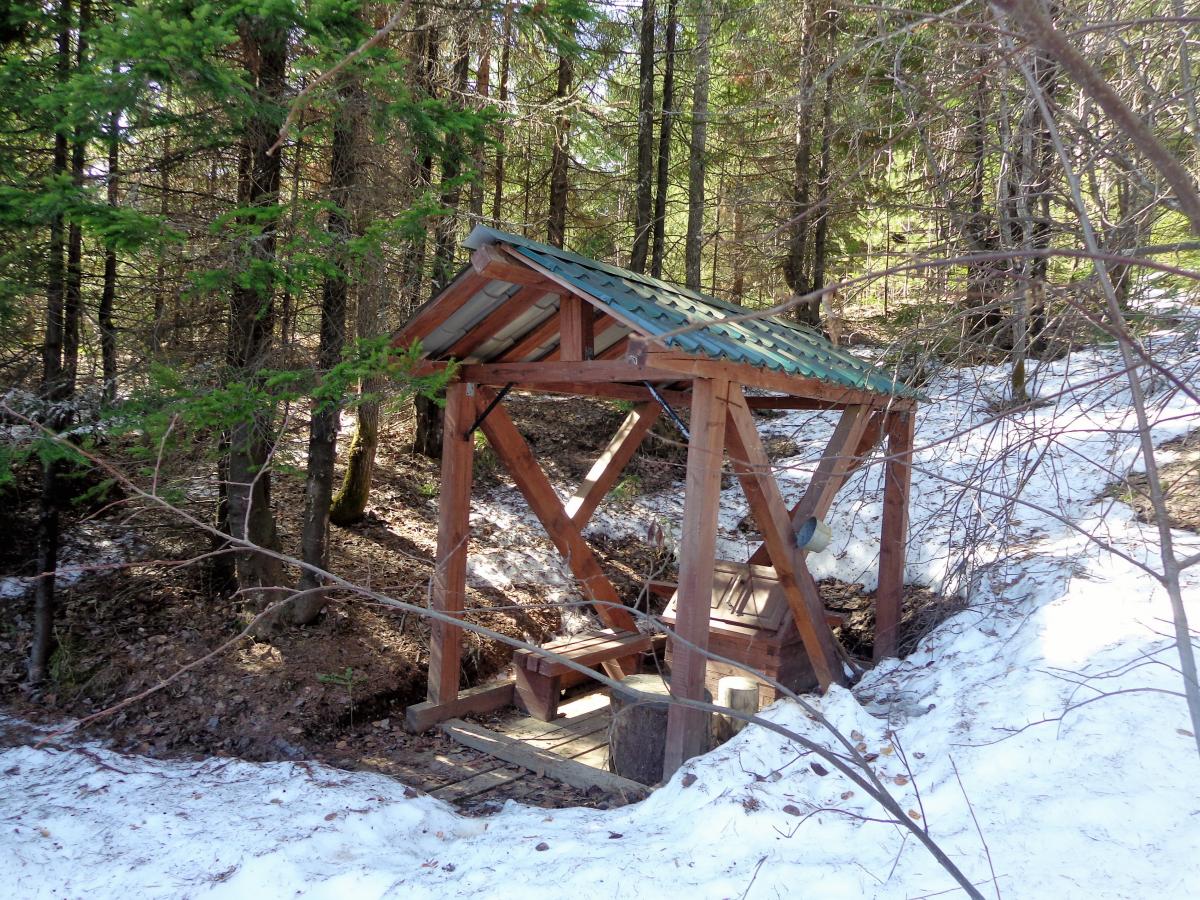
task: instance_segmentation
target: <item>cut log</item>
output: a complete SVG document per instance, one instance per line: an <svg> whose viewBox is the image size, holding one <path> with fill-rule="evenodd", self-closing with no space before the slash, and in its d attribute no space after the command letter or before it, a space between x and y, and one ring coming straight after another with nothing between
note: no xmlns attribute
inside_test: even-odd
<svg viewBox="0 0 1200 900"><path fill-rule="evenodd" d="M610 689L609 770L621 776L646 785L656 784L663 780L664 752L670 703L670 688L657 673L630 675L621 680L622 689ZM659 699L646 699L647 694ZM709 747L703 747L699 752L705 752Z"/></svg>
<svg viewBox="0 0 1200 900"><path fill-rule="evenodd" d="M759 706L759 683L753 679L741 676L727 676L720 679L718 685L717 704L748 715L757 713ZM715 714L714 719L714 740L718 745L730 739L746 726L747 722L743 719L726 714Z"/></svg>

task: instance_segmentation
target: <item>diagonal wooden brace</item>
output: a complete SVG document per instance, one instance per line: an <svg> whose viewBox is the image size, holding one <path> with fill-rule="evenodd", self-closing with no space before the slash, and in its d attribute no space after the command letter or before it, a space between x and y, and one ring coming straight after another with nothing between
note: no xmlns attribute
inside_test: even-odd
<svg viewBox="0 0 1200 900"><path fill-rule="evenodd" d="M572 522L544 472L534 457L528 445L502 406L497 406L480 425L492 448L506 468L537 518L581 585L585 594L593 603L600 618L607 626L624 631L636 631L634 618L623 605L615 588L602 570L593 552L582 536L581 530ZM476 392L476 402L481 409L491 402L495 393L481 386ZM636 670L636 660L627 658L619 661L620 674L629 674Z"/></svg>
<svg viewBox="0 0 1200 900"><path fill-rule="evenodd" d="M621 473L661 414L661 408L655 401L638 405L628 415L612 439L598 458L566 506L566 511L573 524L578 528L583 528L595 510L615 484Z"/></svg>
<svg viewBox="0 0 1200 900"><path fill-rule="evenodd" d="M857 467L863 455L869 452L878 440L882 413L872 414L867 406L850 406L845 409L830 439L805 493L788 513L793 529L810 517L824 518L831 507L836 494ZM768 565L772 558L767 544L763 543L748 560L751 564Z"/></svg>
<svg viewBox="0 0 1200 900"><path fill-rule="evenodd" d="M828 626L818 591L805 562L806 554L795 546L794 533L790 517L750 411L740 388L733 387L729 395L726 442L731 462L742 486L754 517L765 539L764 543L786 597L804 646L822 689L847 682L834 636Z"/></svg>

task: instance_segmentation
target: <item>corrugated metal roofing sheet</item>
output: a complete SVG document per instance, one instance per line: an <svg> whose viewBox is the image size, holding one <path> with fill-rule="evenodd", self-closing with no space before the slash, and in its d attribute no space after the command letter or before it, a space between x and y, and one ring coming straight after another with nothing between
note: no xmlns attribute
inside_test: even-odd
<svg viewBox="0 0 1200 900"><path fill-rule="evenodd" d="M464 243L470 249L497 242L509 244L520 255L562 278L585 294L632 323L647 336L659 336L689 325L704 324L701 328L665 339L666 344L683 352L744 363L845 386L901 396L919 396L889 374L836 347L820 333L777 316L765 316L733 322L728 317L744 315L748 310L703 294L485 226L477 226ZM452 319L456 325L479 320L495 307L477 293ZM426 340L426 349L435 353L439 345L451 345L437 332ZM504 349L490 342L472 357L489 358ZM505 297L513 292L505 282L492 282L503 285ZM519 329L512 329L518 335L506 344L510 347L519 337Z"/></svg>

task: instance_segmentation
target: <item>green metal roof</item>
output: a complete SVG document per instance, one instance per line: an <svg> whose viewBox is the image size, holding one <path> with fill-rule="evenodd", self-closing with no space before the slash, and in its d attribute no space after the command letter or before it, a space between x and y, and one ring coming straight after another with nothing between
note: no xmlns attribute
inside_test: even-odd
<svg viewBox="0 0 1200 900"><path fill-rule="evenodd" d="M836 347L818 331L776 316L764 316L733 322L728 318L747 314L749 310L682 287L491 228L476 226L464 244L471 249L494 242L509 244L517 254L546 269L638 327L646 336L655 337L700 322L704 327L667 338L663 343L686 353L745 363L843 386L899 396L916 397L921 395L888 373Z"/></svg>

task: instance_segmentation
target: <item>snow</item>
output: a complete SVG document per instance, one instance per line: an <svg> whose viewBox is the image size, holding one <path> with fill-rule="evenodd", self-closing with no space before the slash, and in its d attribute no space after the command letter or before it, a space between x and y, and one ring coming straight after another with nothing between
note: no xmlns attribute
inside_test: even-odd
<svg viewBox="0 0 1200 900"><path fill-rule="evenodd" d="M63 587L74 585L87 577L110 570L143 554L146 547L129 525L112 521L84 520L67 530L62 537L55 579L58 586ZM7 576L0 579L0 601L17 601L32 593L37 576Z"/></svg>
<svg viewBox="0 0 1200 900"><path fill-rule="evenodd" d="M851 691L839 689L809 701L868 752L891 790L985 894L1008 897L1195 897L1200 871L1200 765L1179 689L1165 594L1142 565L1157 566L1157 534L1102 490L1136 461L1134 421L1115 352L1103 348L1039 366L1035 389L1047 404L995 421L988 402L1004 395L1004 368L947 369L936 376L918 422L908 577L965 596L970 606L928 636L910 657L881 664ZM230 760L154 761L69 741L0 751L0 864L14 897L264 897L738 897L901 898L956 893L952 880L906 831L877 821L881 811L836 770L822 775L794 743L753 726L729 743L689 764L643 803L615 810L541 810L510 803L492 817L470 818L391 779L298 763L254 764ZM471 578L496 585L544 579L553 597L573 597L570 579L528 515L502 490L477 507L478 521L495 525L495 548L472 563ZM872 583L880 510L878 466L856 475L831 520L835 544L812 562L816 573ZM784 463L794 497L834 423L829 414L797 413L763 423L763 431L792 437L802 453ZM678 524L679 498L666 492L614 514L601 508L596 529L640 534L652 520ZM1200 408L1150 379L1157 444L1195 427ZM770 719L822 744L830 737L795 704L782 702L765 712ZM1193 380L1194 345L1163 336L1157 351L1167 366ZM726 552L750 550L734 528L744 510L729 493L722 523ZM1183 584L1191 616L1200 617L1196 573L1187 572ZM1181 556L1200 551L1196 535L1175 533Z"/></svg>

